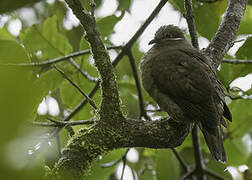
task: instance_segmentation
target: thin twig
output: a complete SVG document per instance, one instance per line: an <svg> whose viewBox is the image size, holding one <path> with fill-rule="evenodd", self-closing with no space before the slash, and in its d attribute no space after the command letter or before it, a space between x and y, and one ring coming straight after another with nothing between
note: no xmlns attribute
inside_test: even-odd
<svg viewBox="0 0 252 180"><path fill-rule="evenodd" d="M66 122L70 121L70 119L76 115L87 103L88 101L86 98L82 100L79 105L77 105L75 109L66 117L62 120L62 122ZM100 81L98 82L97 82L91 91L88 96L89 96L91 99L99 88L100 86ZM62 128L63 127L59 127L55 128L55 129L51 131L49 138L52 138L59 133Z"/></svg>
<svg viewBox="0 0 252 180"><path fill-rule="evenodd" d="M83 95L87 100L92 107L96 110L98 109L97 106L96 106L94 101L84 92L83 92L81 88L66 75L62 70L55 65L54 64L54 68L67 80Z"/></svg>
<svg viewBox="0 0 252 180"><path fill-rule="evenodd" d="M48 120L51 122L52 122L56 124L61 124L61 121L58 121L51 118L45 118Z"/></svg>
<svg viewBox="0 0 252 180"><path fill-rule="evenodd" d="M141 35L147 27L152 21L160 11L162 8L167 2L167 0L161 0L159 3L148 18L146 20L143 24L132 37L126 44L118 55L114 60L112 63L114 67L116 66L125 54L126 51L127 53L127 49L131 48L132 46L135 42Z"/></svg>
<svg viewBox="0 0 252 180"><path fill-rule="evenodd" d="M60 137L58 134L56 137L57 148L59 156L60 158L61 156L61 144Z"/></svg>
<svg viewBox="0 0 252 180"><path fill-rule="evenodd" d="M127 159L126 158L129 151L129 148L128 148L125 153L122 157L123 165L122 172L120 180L123 180L124 173L126 165L126 161Z"/></svg>
<svg viewBox="0 0 252 180"><path fill-rule="evenodd" d="M233 59L224 59L223 58L222 63L237 64L252 64L252 60L247 60Z"/></svg>
<svg viewBox="0 0 252 180"><path fill-rule="evenodd" d="M247 37L243 39L235 40L234 39L233 44L241 42L246 41L248 37L252 37L252 36L245 36Z"/></svg>
<svg viewBox="0 0 252 180"><path fill-rule="evenodd" d="M85 71L81 69L79 65L75 62L73 58L69 58L70 63L83 75L86 79L92 82L96 82L99 81L99 78L91 76Z"/></svg>
<svg viewBox="0 0 252 180"><path fill-rule="evenodd" d="M162 112L162 110L160 109L148 109L145 111L152 113L158 112Z"/></svg>
<svg viewBox="0 0 252 180"><path fill-rule="evenodd" d="M192 139L194 151L194 156L196 165L194 170L193 170L191 175L194 174L200 179L202 180L206 179L206 176L204 174L205 164L204 166L203 160L199 137L197 126L195 125L192 131ZM199 49L199 46L197 37L197 33L195 23L192 6L192 0L185 0L184 3L184 4L186 11L186 18L188 25L189 30L191 38L192 44L195 48ZM189 175L188 177L190 177Z"/></svg>
<svg viewBox="0 0 252 180"><path fill-rule="evenodd" d="M238 96L226 95L232 100L245 99L243 96Z"/></svg>
<svg viewBox="0 0 252 180"><path fill-rule="evenodd" d="M203 161L202 152L201 150L199 137L198 130L197 126L195 125L192 131L192 137L194 152L195 164L196 164L194 173L197 177L198 178L201 180L205 180L206 179L206 175L205 177L204 172L205 166Z"/></svg>
<svg viewBox="0 0 252 180"><path fill-rule="evenodd" d="M186 164L182 158L178 153L175 148L171 148L172 151L179 162L182 167L184 171L184 172L188 172L189 169L188 168Z"/></svg>
<svg viewBox="0 0 252 180"><path fill-rule="evenodd" d="M183 177L179 180L185 180L191 177L192 177L193 173L194 175L195 170L191 171L190 171L183 175Z"/></svg>
<svg viewBox="0 0 252 180"><path fill-rule="evenodd" d="M137 90L139 99L140 116L140 118L143 117L147 120L150 120L150 117L147 115L144 104L144 100L143 99L141 87L139 79L137 72L137 70L134 57L131 50L130 49L127 53L131 66L133 75L134 77Z"/></svg>
<svg viewBox="0 0 252 180"><path fill-rule="evenodd" d="M213 3L221 1L224 1L222 0L198 0L199 2L208 3Z"/></svg>
<svg viewBox="0 0 252 180"><path fill-rule="evenodd" d="M121 158L114 161L108 162L109 163L104 163L100 165L102 168L106 168L111 167L117 164L121 161L126 158L128 153L130 149L131 148L128 148Z"/></svg>
<svg viewBox="0 0 252 180"><path fill-rule="evenodd" d="M124 173L126 165L126 159L123 160L123 165L122 172L120 180L123 180Z"/></svg>
<svg viewBox="0 0 252 180"><path fill-rule="evenodd" d="M76 52L63 56L49 60L41 62L24 63L16 64L10 64L12 63L4 64L0 64L0 66L27 66L31 67L36 66L49 66L49 65L64 61L68 60L69 58L73 58L83 55L92 53L91 52L91 50L89 49L85 50L84 50ZM111 46L106 48L107 50L116 49L122 49L122 46Z"/></svg>
<svg viewBox="0 0 252 180"><path fill-rule="evenodd" d="M198 41L196 28L195 23L193 12L192 5L192 0L185 0L184 3L185 8L186 12L186 18L189 30L189 32L191 37L192 45L196 48L198 49L199 47Z"/></svg>
<svg viewBox="0 0 252 180"><path fill-rule="evenodd" d="M73 137L73 136L75 133L73 127L68 124L64 126L65 128L68 132L71 137Z"/></svg>
<svg viewBox="0 0 252 180"><path fill-rule="evenodd" d="M78 125L82 125L93 124L94 122L94 120L90 119L91 120L86 120L70 121L58 121L61 123L56 123L40 122L33 122L29 123L29 124L42 127L63 127L67 125L74 126Z"/></svg>

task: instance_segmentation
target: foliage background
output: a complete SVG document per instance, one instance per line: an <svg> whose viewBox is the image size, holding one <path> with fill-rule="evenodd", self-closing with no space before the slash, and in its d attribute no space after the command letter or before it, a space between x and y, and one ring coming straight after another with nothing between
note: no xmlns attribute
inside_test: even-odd
<svg viewBox="0 0 252 180"><path fill-rule="evenodd" d="M49 140L43 136L50 131L46 128L27 126L27 121L45 121L52 116L48 113L44 115L38 115L37 109L42 100L47 96L55 98L59 105L60 113L52 118L59 119L72 110L82 100L82 95L55 71L47 66L39 67L21 67L3 66L3 64L41 62L78 51L88 49L88 45L83 36L83 31L78 23L70 29L66 29L63 22L67 15L68 9L63 1L56 0L52 3L26 0L21 2L16 0L0 1L1 20L5 14L9 16L8 20L1 25L0 34L0 100L1 121L0 132L0 179L28 179L43 177L44 169L43 165L51 166L58 157L57 142L54 138ZM252 113L251 88L244 90L229 86L236 78L246 76L252 72L252 64L226 64L222 63L217 75L229 91L231 98L227 98L234 119L225 132L227 136L225 143L228 159L227 165L221 164L212 160L202 137L203 155L209 160L205 163L209 168L222 175L227 179L232 179L231 175L225 170L227 166L238 167L242 165L247 165L251 172L252 166L252 146L251 142L252 130ZM133 163L128 160L127 164L138 178L146 180L159 179L178 179L183 171L171 150L157 150L137 148L138 156L138 161ZM129 61L125 56L115 70L124 112L129 117L138 118L140 113L135 83ZM228 2L224 0L216 3L202 3L194 0L194 8L196 24L198 35L210 40L217 29ZM97 18L98 26L106 46L113 46L111 39L115 27L127 13L131 13L132 4L137 0L118 0L117 13ZM230 59L252 59L252 38L247 36L252 34L252 4L250 0L237 36L246 40L234 55L226 55ZM86 179L109 179L115 171L117 165L106 168L101 168L101 164L120 159L126 149L116 150L97 160L92 166L90 174ZM56 64L75 82L87 93L92 89L93 83L83 78L69 62L64 61ZM194 163L193 150L190 135L177 150L188 165ZM84 55L75 59L78 64L92 76L98 76L90 55ZM71 120L90 119L94 113L88 104ZM8 29L9 23L18 18L22 24L20 34L16 37L11 34ZM184 10L182 0L170 0L169 2L178 13L183 14ZM143 53L139 48L139 40L133 47L133 53L137 66ZM32 9L36 15L33 20L34 24L30 23L32 19L22 16L22 12L28 7ZM64 130L60 134L62 148L69 138L68 131ZM144 99L150 108L157 108L154 102L144 91ZM101 99L100 91L92 98L98 105ZM165 113L152 113L152 117L159 117ZM96 0L97 8L102 5L101 0ZM82 0L83 5L88 7L87 1ZM82 127L74 126L74 131ZM114 49L112 55L118 52Z"/></svg>

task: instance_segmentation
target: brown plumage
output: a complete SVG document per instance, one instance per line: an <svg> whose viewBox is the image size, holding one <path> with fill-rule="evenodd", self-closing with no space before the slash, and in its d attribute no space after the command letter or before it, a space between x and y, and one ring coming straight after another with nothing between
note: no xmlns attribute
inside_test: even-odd
<svg viewBox="0 0 252 180"><path fill-rule="evenodd" d="M224 88L217 78L214 70L212 69L208 59L197 50L191 46L185 38L182 31L178 27L171 25L160 27L156 33L154 39L149 43L154 45L142 58L140 67L141 71L143 85L145 89L159 105L161 109L167 112L174 120L181 121L196 122L202 131L207 144L211 153L215 159L224 162L226 161L226 156L223 144L221 126L228 127L223 117L224 115L228 120L232 121L232 116L224 100L225 94Z"/></svg>

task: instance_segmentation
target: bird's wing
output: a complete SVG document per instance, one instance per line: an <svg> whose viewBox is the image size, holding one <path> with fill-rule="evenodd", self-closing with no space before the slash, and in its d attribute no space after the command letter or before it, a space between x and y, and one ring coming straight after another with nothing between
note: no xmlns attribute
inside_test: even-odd
<svg viewBox="0 0 252 180"><path fill-rule="evenodd" d="M160 91L172 98L175 103L178 104L188 118L197 121L202 124L203 128L207 129L211 133L215 134L216 127L220 125L221 118L223 111L221 104L221 99L219 98L214 85L209 77L212 76L211 72L205 63L200 62L197 58L191 56L186 53L179 50L167 51L169 52L162 53L155 57L151 73L155 84Z"/></svg>
<svg viewBox="0 0 252 180"><path fill-rule="evenodd" d="M232 122L232 115L225 102L226 90L220 81L217 79L215 71L213 70L211 65L210 65L209 61L204 55L200 53L195 49L193 48L189 50L190 49L183 48L185 49L180 49L178 50L184 53L193 58L195 58L200 62L205 64L208 68L207 70L211 81L214 86L215 89L218 97L222 100L223 107L224 109L223 116L227 118L228 120ZM226 125L224 120L222 120L222 124L226 127L228 125Z"/></svg>

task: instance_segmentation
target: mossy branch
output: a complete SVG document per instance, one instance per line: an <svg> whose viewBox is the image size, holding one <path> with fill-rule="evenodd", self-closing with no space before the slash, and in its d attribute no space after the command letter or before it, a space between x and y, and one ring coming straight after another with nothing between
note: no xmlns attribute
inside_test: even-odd
<svg viewBox="0 0 252 180"><path fill-rule="evenodd" d="M112 64L111 63L110 58L106 49L101 39L100 34L97 28L95 18L92 13L90 13L82 7L81 1L77 0L65 0L74 13L79 20L84 29L86 33L85 39L89 42L91 49L92 54L94 58L95 64L98 70L101 77L102 99L100 114L102 116L112 116L107 114L110 113L117 116L122 116L121 113L120 106L119 95L116 82Z"/></svg>
<svg viewBox="0 0 252 180"><path fill-rule="evenodd" d="M122 118L114 120L121 123L109 124L105 121L100 120L88 129L83 129L76 133L64 150L60 159L56 165L54 171L53 176L61 179L65 179L69 180L74 179L83 179L88 172L90 164L100 155L110 151L114 149L128 147L137 147L160 148L170 148L179 146L187 136L193 125L188 123L177 123L170 119L165 119L154 121L146 121Z"/></svg>

